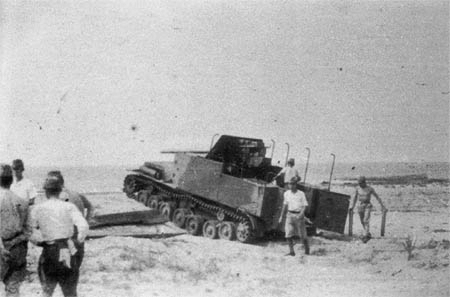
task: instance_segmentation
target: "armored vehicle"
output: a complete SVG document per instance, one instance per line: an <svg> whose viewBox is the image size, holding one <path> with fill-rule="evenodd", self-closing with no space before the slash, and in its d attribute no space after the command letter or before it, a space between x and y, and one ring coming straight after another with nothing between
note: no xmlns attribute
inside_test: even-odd
<svg viewBox="0 0 450 297"><path fill-rule="evenodd" d="M189 234L202 235L209 238L236 239L242 242L248 242L269 233L283 231L283 224L278 224L283 201L284 190L280 179L274 184L273 179L283 168L272 164L272 157L266 156L266 147L262 139L257 139L223 135L213 144L214 137L209 151L165 151L165 153L174 153L174 161L165 163L147 162L138 169L131 170L130 174L125 177L123 190L129 197L158 210L170 219L178 226L186 229ZM327 189L300 182L296 187L304 192L309 203L306 215L312 223L308 228L308 233L315 233L316 228L343 233L345 226L349 201L349 196L333 192Z"/></svg>

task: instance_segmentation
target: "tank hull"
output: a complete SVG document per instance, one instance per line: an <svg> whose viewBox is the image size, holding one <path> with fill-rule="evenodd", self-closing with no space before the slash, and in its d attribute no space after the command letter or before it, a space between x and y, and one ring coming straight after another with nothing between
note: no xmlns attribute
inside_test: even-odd
<svg viewBox="0 0 450 297"><path fill-rule="evenodd" d="M271 159L265 158L265 146L261 140L228 136L222 136L206 157L191 153L174 152L174 162L162 165L148 162L134 171L124 179L124 190L128 196L152 208L156 208L181 227L185 227L190 234L197 235L201 234L211 238L238 239L244 243L268 233L283 232L284 225L278 223L282 207L285 189L271 182L273 178L282 168L271 165ZM304 192L309 204L305 214L313 223L307 228L311 236L317 228L340 233L344 233L347 211L350 197L311 185L297 184L298 189Z"/></svg>

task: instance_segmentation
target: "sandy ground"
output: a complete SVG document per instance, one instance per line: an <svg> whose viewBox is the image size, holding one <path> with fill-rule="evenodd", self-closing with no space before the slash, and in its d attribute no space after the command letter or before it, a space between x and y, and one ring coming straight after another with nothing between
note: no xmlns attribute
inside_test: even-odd
<svg viewBox="0 0 450 297"><path fill-rule="evenodd" d="M261 241L251 245L219 240L213 240L185 235L162 239L145 239L125 237L109 237L87 241L79 288L79 296L299 296L449 296L449 217L448 210L449 190L447 185L429 185L425 187L402 186L377 188L389 209L385 238L379 237L380 215L376 210L372 215L372 233L376 237L367 244L360 243L358 236L362 230L355 215L354 238L327 233L320 237L312 237L312 256L303 256L301 245L295 246L299 254L295 257L286 257L287 247L283 240ZM89 196L100 214L146 208L120 194ZM37 259L41 249L31 246L29 254L29 276L21 288L25 296L40 296L40 287L36 272ZM407 253L402 244L408 235L417 238L412 260L407 261ZM336 187L336 191L345 192L351 189ZM58 288L54 296L63 296ZM419 213L416 208L424 208Z"/></svg>

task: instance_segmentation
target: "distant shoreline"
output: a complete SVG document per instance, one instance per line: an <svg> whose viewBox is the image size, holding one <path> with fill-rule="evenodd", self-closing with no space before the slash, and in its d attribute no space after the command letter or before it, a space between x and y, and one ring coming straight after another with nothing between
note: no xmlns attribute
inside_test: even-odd
<svg viewBox="0 0 450 297"><path fill-rule="evenodd" d="M384 176L366 176L367 182L373 185L394 185L417 184L424 184L441 183L445 184L450 182L450 178L428 178L428 174L414 174L412 175L406 175ZM339 181L344 185L357 185L357 178L351 177L341 177L334 180ZM328 182L322 182L322 184L328 184Z"/></svg>
<svg viewBox="0 0 450 297"><path fill-rule="evenodd" d="M411 162L399 161L363 161L361 162L336 162L335 166L348 166L357 165L361 166L376 165L408 165L412 166L417 165L448 165L450 169L450 161L415 161ZM64 164L48 165L29 165L30 168L56 168L54 167L63 168L91 168L106 167L121 168L130 169L137 168L143 164L147 160L143 160L141 164L135 164L131 165L123 164L102 164L92 165L88 164L74 165L69 164L65 165ZM316 162L308 164L310 166L328 166L330 162ZM154 162L163 164L166 163L170 163L173 161L159 161L155 160ZM302 165L301 161L297 159L297 165Z"/></svg>

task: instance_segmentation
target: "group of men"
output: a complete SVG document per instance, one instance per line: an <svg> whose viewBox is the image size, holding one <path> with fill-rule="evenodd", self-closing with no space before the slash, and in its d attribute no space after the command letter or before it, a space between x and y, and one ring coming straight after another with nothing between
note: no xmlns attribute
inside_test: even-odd
<svg viewBox="0 0 450 297"><path fill-rule="evenodd" d="M6 296L19 296L20 283L25 279L27 262L28 241L43 248L38 265L38 273L43 291L43 296L52 296L57 284L61 287L64 296L77 296L77 287L79 275L79 270L84 254L84 243L89 227L88 222L93 214L93 206L84 196L65 188L63 176L60 171L50 171L47 175L43 188L46 197L45 201L38 203L37 199L38 193L32 182L28 179L24 178L23 173L25 169L22 161L18 159L13 161L12 166L0 163L0 276L4 284Z"/></svg>
<svg viewBox="0 0 450 297"><path fill-rule="evenodd" d="M284 199L279 222L280 225L286 215L285 226L285 236L287 240L289 248L289 252L286 256L295 256L294 245L295 243L294 238L299 237L304 247L305 254L309 255L310 249L306 231L306 226L305 222L309 221L305 214L308 204L307 200L303 192L297 190L297 184L301 179L298 172L294 167L295 163L295 159L289 159L286 167L281 170L275 177L276 180L279 176L284 176L284 185L287 190L284 194ZM381 206L383 212L387 212L387 209L374 189L366 183L366 179L363 175L358 178L358 185L351 200L349 210L350 214L353 214L353 209L358 201L358 214L364 230L364 234L361 240L365 243L371 239L370 226L370 216L372 209L371 196L375 197Z"/></svg>

